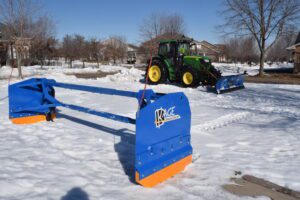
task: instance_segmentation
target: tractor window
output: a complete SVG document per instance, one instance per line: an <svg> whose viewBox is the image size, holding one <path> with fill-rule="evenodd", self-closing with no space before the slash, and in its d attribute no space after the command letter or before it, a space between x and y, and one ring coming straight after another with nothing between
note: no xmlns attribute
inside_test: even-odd
<svg viewBox="0 0 300 200"><path fill-rule="evenodd" d="M158 51L159 55L167 56L168 54L169 51L170 53L170 44L168 43L164 43L166 44L160 44L159 49L159 53Z"/></svg>
<svg viewBox="0 0 300 200"><path fill-rule="evenodd" d="M178 52L180 52L182 54L186 55L190 55L190 45L187 43L180 43L178 46Z"/></svg>
<svg viewBox="0 0 300 200"><path fill-rule="evenodd" d="M164 43L160 44L158 52L158 54L164 56L168 57L172 57L175 51L174 44L175 43Z"/></svg>

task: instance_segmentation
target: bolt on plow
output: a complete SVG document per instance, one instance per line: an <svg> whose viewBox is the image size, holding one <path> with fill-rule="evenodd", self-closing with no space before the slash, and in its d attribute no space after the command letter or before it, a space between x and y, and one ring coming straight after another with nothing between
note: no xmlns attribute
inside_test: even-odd
<svg viewBox="0 0 300 200"><path fill-rule="evenodd" d="M136 125L135 144L135 161L134 165L135 175L135 181L139 184L145 187L152 187L160 183L184 170L185 167L192 162L192 151L190 131L191 125L191 113L188 99L182 92L166 94L156 93L149 89L136 92L89 86L55 82L55 80L42 78L33 78L9 86L9 117L12 122L16 124L31 124L36 122L53 120L57 116L56 107L62 106L74 110L98 116L122 122ZM136 114L136 119L105 112L93 110L81 106L64 103L55 98L55 87L108 95L115 95L137 99L140 106Z"/></svg>

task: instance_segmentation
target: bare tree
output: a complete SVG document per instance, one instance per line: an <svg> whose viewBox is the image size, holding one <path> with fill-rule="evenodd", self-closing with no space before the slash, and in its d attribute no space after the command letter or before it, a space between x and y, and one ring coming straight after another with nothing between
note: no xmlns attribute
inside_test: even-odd
<svg viewBox="0 0 300 200"><path fill-rule="evenodd" d="M263 73L264 64L266 53L278 40L287 27L293 24L299 23L299 18L300 8L300 4L299 0L225 0L225 8L222 13L226 16L226 22L223 26L225 33L242 34L248 34L252 35L255 39L257 43L260 53L260 68L259 73L262 77ZM229 26L233 32L229 32L226 30Z"/></svg>
<svg viewBox="0 0 300 200"><path fill-rule="evenodd" d="M41 66L42 68L45 63L45 60L54 58L56 55L57 51L56 47L58 43L57 39L55 39L54 34L55 26L50 18L46 16L42 16L33 24L32 25L34 30L36 31L35 36L31 41L30 55L31 59L33 62L37 61Z"/></svg>
<svg viewBox="0 0 300 200"><path fill-rule="evenodd" d="M239 39L237 38L230 38L227 42L226 40L226 45L227 53L226 51L228 59L236 63L237 62L238 62L240 57L240 53L239 46L240 48Z"/></svg>
<svg viewBox="0 0 300 200"><path fill-rule="evenodd" d="M291 52L287 51L286 48L294 44L295 41L297 37L298 33L297 29L295 27L291 27L286 33L281 35L277 42L271 47L267 54L266 58L268 61L277 62L289 61L290 58L291 60Z"/></svg>
<svg viewBox="0 0 300 200"><path fill-rule="evenodd" d="M163 28L161 24L161 21L162 15L157 13L152 13L149 17L145 18L140 26L140 33L141 37L145 40L149 40L158 36L159 34L160 36L163 32Z"/></svg>
<svg viewBox="0 0 300 200"><path fill-rule="evenodd" d="M76 59L78 59L82 61L82 66L84 69L85 65L85 61L87 60L87 45L85 39L85 37L81 35L75 34L73 38L73 46Z"/></svg>
<svg viewBox="0 0 300 200"><path fill-rule="evenodd" d="M247 36L249 37L245 37L241 38L240 45L241 58L241 62L246 62L250 63L259 61L258 60L257 47L255 40L252 36Z"/></svg>
<svg viewBox="0 0 300 200"><path fill-rule="evenodd" d="M114 65L119 58L123 63L123 60L127 54L127 47L126 40L124 37L118 36L112 36L107 40L106 45L106 53L105 53L108 58L113 60L114 63Z"/></svg>
<svg viewBox="0 0 300 200"><path fill-rule="evenodd" d="M152 13L149 17L145 18L140 26L140 35L144 42L145 41L150 40L164 34L171 34L169 35L181 34L181 35L185 33L185 23L183 18L181 15L174 13L176 14L167 15L156 13Z"/></svg>
<svg viewBox="0 0 300 200"><path fill-rule="evenodd" d="M69 62L71 69L73 65L72 64L75 59L76 59L77 53L75 49L74 42L74 40L72 36L68 35L66 35L63 39L61 51L61 54L64 56L65 60L65 61L69 61Z"/></svg>
<svg viewBox="0 0 300 200"><path fill-rule="evenodd" d="M13 59L13 49L12 45L15 45L16 50L17 54L16 56L18 65L19 77L22 77L21 62L28 50L29 40L33 39L43 32L45 32L44 26L40 25L43 20L40 19L44 16L40 15L41 8L37 1L29 0L0 0L0 23L4 24L4 31L7 38L10 42L11 56ZM45 25L45 23L42 24Z"/></svg>
<svg viewBox="0 0 300 200"><path fill-rule="evenodd" d="M99 63L100 61L103 57L104 46L100 41L95 38L93 38L88 41L88 51L89 57L93 60L97 62L97 66L99 67Z"/></svg>
<svg viewBox="0 0 300 200"><path fill-rule="evenodd" d="M249 63L258 61L258 59L257 48L256 43L253 37L249 36L245 37L236 37L230 38L225 41L226 45L226 51L228 59L236 63L237 62L243 62L243 63L247 62Z"/></svg>
<svg viewBox="0 0 300 200"><path fill-rule="evenodd" d="M58 43L57 39L56 39L52 37L47 38L39 37L32 41L30 51L31 59L33 62L37 62L41 65L41 69L45 63L45 61L48 60L55 58L57 55L57 49L56 47Z"/></svg>
<svg viewBox="0 0 300 200"><path fill-rule="evenodd" d="M173 35L180 34L184 34L185 32L185 27L184 20L182 16L178 14L172 14L174 15L162 16L161 20L161 24L163 31L163 33L167 33Z"/></svg>

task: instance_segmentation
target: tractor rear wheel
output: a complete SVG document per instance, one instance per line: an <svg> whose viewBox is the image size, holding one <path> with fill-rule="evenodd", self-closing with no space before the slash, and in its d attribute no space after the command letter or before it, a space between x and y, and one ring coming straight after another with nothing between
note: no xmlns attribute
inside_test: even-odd
<svg viewBox="0 0 300 200"><path fill-rule="evenodd" d="M183 69L180 75L180 82L183 87L194 87L198 86L200 82L199 78L199 74L198 74L197 70L194 69L190 67Z"/></svg>
<svg viewBox="0 0 300 200"><path fill-rule="evenodd" d="M167 70L163 63L162 62L158 60L154 60L152 63L152 64L148 70L146 72L146 76L148 72L148 80L149 84L154 84L165 83L167 79L168 75Z"/></svg>

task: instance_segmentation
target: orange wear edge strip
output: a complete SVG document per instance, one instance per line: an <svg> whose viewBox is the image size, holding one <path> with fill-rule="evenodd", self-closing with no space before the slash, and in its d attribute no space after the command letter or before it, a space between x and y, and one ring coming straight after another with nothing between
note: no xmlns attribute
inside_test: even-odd
<svg viewBox="0 0 300 200"><path fill-rule="evenodd" d="M140 180L140 176L138 172L136 170L135 177L136 182L145 187L152 187L175 175L184 170L185 167L192 162L192 155L190 155L174 163L169 166L164 168L157 172L145 178Z"/></svg>

